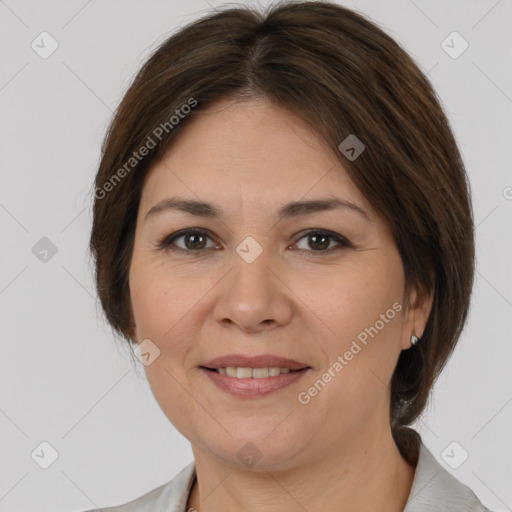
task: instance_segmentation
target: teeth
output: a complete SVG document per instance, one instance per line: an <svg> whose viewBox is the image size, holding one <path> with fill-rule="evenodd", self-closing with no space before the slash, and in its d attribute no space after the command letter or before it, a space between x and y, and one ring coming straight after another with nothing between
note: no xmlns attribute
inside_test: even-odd
<svg viewBox="0 0 512 512"><path fill-rule="evenodd" d="M252 373L253 374L249 375L255 378L265 378L269 376L269 368L267 367L265 368L256 368L252 369Z"/></svg>
<svg viewBox="0 0 512 512"><path fill-rule="evenodd" d="M219 368L215 370L221 374L241 379L246 378L263 378L277 376L283 373L290 373L290 368L268 367L260 368L238 367L229 367L225 368Z"/></svg>
<svg viewBox="0 0 512 512"><path fill-rule="evenodd" d="M280 374L280 368L276 367L269 367L269 376L276 376Z"/></svg>
<svg viewBox="0 0 512 512"><path fill-rule="evenodd" d="M236 377L240 379L241 378L248 378L252 377L252 370L251 368L247 368L240 367L236 368Z"/></svg>

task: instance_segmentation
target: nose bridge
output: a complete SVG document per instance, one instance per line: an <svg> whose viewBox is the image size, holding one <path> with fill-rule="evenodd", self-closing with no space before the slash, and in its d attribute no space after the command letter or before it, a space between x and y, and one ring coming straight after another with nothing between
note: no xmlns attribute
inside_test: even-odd
<svg viewBox="0 0 512 512"><path fill-rule="evenodd" d="M222 284L222 292L218 298L215 309L216 320L223 323L234 323L244 330L257 330L275 323L282 324L289 320L291 309L286 295L285 288L276 277L275 263L269 248L264 248L252 237L248 236L234 249L231 258L231 270Z"/></svg>
<svg viewBox="0 0 512 512"><path fill-rule="evenodd" d="M260 308L271 300L274 276L269 269L272 265L268 248L264 249L253 237L247 237L236 247L232 257L232 270L228 288L225 292L235 299L240 308L253 309L257 306Z"/></svg>

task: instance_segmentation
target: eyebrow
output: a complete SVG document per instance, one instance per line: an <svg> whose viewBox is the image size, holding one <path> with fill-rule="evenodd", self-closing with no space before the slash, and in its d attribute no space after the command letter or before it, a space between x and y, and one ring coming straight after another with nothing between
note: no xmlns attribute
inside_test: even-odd
<svg viewBox="0 0 512 512"><path fill-rule="evenodd" d="M356 212L367 220L371 220L370 216L365 209L349 201L339 198L320 199L291 202L281 207L278 212L279 220L288 219L324 211L329 211L337 208L341 208L350 211ZM210 203L196 200L190 200L174 198L166 198L154 205L147 213L145 217L145 222L148 218L169 210L180 211L192 215L205 218L223 218L223 213L220 208Z"/></svg>

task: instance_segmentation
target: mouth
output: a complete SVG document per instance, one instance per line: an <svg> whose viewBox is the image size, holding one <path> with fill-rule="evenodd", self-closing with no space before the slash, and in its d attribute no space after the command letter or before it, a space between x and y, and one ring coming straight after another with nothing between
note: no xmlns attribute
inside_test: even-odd
<svg viewBox="0 0 512 512"><path fill-rule="evenodd" d="M262 379L276 377L282 374L295 373L299 373L311 368L308 366L298 369L293 369L286 367L239 367L229 366L225 367L211 368L202 366L202 369L222 375L239 379Z"/></svg>
<svg viewBox="0 0 512 512"><path fill-rule="evenodd" d="M252 372L255 370L254 378L261 378L278 375L284 373L301 370L311 367L307 363L271 354L264 354L251 356L247 355L234 353L235 354L228 354L203 362L201 367L210 370L229 375L234 377L243 378L253 377Z"/></svg>
<svg viewBox="0 0 512 512"><path fill-rule="evenodd" d="M238 398L251 399L261 398L291 385L304 378L313 368L306 364L293 360L272 355L246 356L238 354L231 354L208 361L198 368L209 382L213 383L218 390Z"/></svg>

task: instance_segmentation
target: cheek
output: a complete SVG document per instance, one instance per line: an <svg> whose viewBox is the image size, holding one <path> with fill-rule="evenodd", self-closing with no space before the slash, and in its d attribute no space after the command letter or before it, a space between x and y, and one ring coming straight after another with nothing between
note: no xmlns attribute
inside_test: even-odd
<svg viewBox="0 0 512 512"><path fill-rule="evenodd" d="M360 335L363 340L369 329L374 334L375 323L379 333L380 345L393 341L400 342L400 313L403 290L403 272L400 260L392 254L383 261L378 261L377 255L361 264L339 268L334 273L324 276L323 281L310 280L306 283L300 293L307 297L305 301L317 315L320 322L327 328L322 330L329 334L321 341L331 358L350 347L351 342Z"/></svg>
<svg viewBox="0 0 512 512"><path fill-rule="evenodd" d="M172 340L180 339L176 335L176 331L182 329L188 314L192 309L198 297L204 294L204 287L195 283L193 279L163 265L158 265L148 260L143 263L134 258L130 280L130 290L135 322L139 338L150 338L163 348Z"/></svg>
<svg viewBox="0 0 512 512"><path fill-rule="evenodd" d="M318 288L313 292L321 301L314 306L321 314L321 321L329 326L329 334L319 343L326 355L326 365L322 368L324 379L329 381L323 389L321 382L318 387L324 395L319 401L327 401L329 410L340 415L340 420L358 423L369 416L386 393L401 349L403 271L398 254L390 252L388 257L357 268L344 269L329 279L329 285L321 295Z"/></svg>
<svg viewBox="0 0 512 512"><path fill-rule="evenodd" d="M146 265L144 272L137 271L132 274L130 286L134 317L136 325L137 340L149 339L161 350L157 358L149 365L144 366L144 371L153 394L162 411L173 425L185 436L192 429L194 415L198 415L197 405L187 390L191 387L190 375L187 371L187 356L191 350L190 337L193 330L190 313L197 298L203 295L205 291L191 289L183 279L164 271L155 268L151 270L151 265Z"/></svg>
<svg viewBox="0 0 512 512"><path fill-rule="evenodd" d="M162 352L162 355L158 358L150 365L145 367L146 378L151 389L153 395L162 412L170 422L184 437L189 438L191 433L197 428L197 424L198 418L203 417L204 411L199 405L196 393L190 391L192 387L187 375L182 373L177 365L172 366L174 359L169 359L168 354Z"/></svg>
<svg viewBox="0 0 512 512"><path fill-rule="evenodd" d="M190 274L156 265L148 261L135 267L130 279L130 287L134 318L136 326L137 342L149 338L161 351L153 363L145 367L145 371L156 398L161 403L170 396L179 397L183 388L189 386L191 377L190 372L193 366L191 357L194 346L194 339L198 339L201 326L200 318L201 304L200 300L211 287L205 280L191 279Z"/></svg>
<svg viewBox="0 0 512 512"><path fill-rule="evenodd" d="M167 292L165 285L162 281L150 279L149 277L138 276L143 279L135 279L130 284L132 305L137 335L140 340L148 338L154 341L161 338L161 333L170 328L170 322L173 320L168 317L168 306L164 300Z"/></svg>

